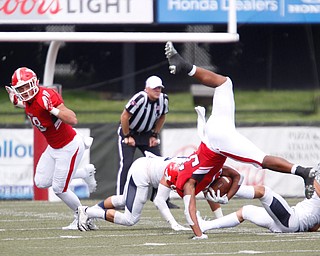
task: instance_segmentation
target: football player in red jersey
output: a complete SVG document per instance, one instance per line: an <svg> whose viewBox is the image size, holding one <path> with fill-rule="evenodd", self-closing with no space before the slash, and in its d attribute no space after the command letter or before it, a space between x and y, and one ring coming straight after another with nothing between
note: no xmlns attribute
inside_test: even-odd
<svg viewBox="0 0 320 256"><path fill-rule="evenodd" d="M36 127L45 136L48 146L42 154L37 165L34 179L35 185L39 188L45 188L52 187L54 192L74 213L77 217L76 211L81 202L75 193L69 189L69 184L71 180L75 175L78 166L86 149L90 147L92 143L92 138L83 136L76 131L72 126L77 124L77 118L75 113L64 105L64 102L61 96L56 90L39 86L39 81L34 71L26 67L21 67L16 70L12 76L11 86L6 86L11 102L16 106L23 108L32 125ZM88 165L88 169L85 169L83 178L88 184L91 192L95 190L96 183L93 175L95 170L94 165Z"/></svg>
<svg viewBox="0 0 320 256"><path fill-rule="evenodd" d="M314 178L319 171L319 167L313 168L310 167L306 168L289 162L282 158L266 154L236 130L235 123L235 105L233 93L233 86L230 78L196 66L191 64L184 60L176 50L171 42L167 42L165 48L165 54L168 60L170 73L174 74L181 73L193 77L205 86L215 88L215 93L212 103L212 114L206 122L203 109L196 109L199 117L203 119L203 130L200 135L202 141L196 153L190 156L190 161L183 165L184 171L179 174L174 185L184 201L186 218L188 222L193 230L195 235L194 239L206 239L207 237L200 229L197 219L196 212L196 201L195 196L205 187L209 185L213 176L219 171L228 157L234 160L253 164L260 167L283 173L290 173L303 177L305 184L305 193L307 198L312 197L314 190ZM226 197L216 197L215 200L220 203L227 203L230 198ZM161 181L162 185L169 187L165 175Z"/></svg>

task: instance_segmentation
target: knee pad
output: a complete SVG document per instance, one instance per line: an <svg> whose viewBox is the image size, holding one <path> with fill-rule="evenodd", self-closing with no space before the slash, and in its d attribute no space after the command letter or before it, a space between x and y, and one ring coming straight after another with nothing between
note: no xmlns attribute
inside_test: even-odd
<svg viewBox="0 0 320 256"><path fill-rule="evenodd" d="M51 186L51 182L49 185L49 183L45 183L44 181L39 180L39 177L38 179L36 175L34 178L34 182L36 186L36 187L41 188L48 188Z"/></svg>
<svg viewBox="0 0 320 256"><path fill-rule="evenodd" d="M55 194L59 194L63 193L64 187L60 186L58 185L60 184L52 184L52 189Z"/></svg>
<svg viewBox="0 0 320 256"><path fill-rule="evenodd" d="M258 207L257 206L251 205L246 205L242 207L242 213L243 219L248 220L250 220L251 214L249 213L254 212L256 211L254 210Z"/></svg>
<svg viewBox="0 0 320 256"><path fill-rule="evenodd" d="M135 219L132 215L129 217L124 213L123 213L116 211L114 217L114 223L126 226L132 226L137 223L140 219L140 217L136 218Z"/></svg>
<svg viewBox="0 0 320 256"><path fill-rule="evenodd" d="M123 195L113 195L111 198L111 202L112 204L115 208L125 206L125 199Z"/></svg>

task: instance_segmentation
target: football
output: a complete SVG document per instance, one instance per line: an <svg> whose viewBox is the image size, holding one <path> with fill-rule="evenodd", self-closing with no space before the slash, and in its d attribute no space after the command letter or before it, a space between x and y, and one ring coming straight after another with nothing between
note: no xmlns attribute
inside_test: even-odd
<svg viewBox="0 0 320 256"><path fill-rule="evenodd" d="M210 186L215 192L217 195L217 190L220 190L220 196L226 195L229 190L232 184L232 179L230 177L222 176L217 179L213 181L213 182Z"/></svg>

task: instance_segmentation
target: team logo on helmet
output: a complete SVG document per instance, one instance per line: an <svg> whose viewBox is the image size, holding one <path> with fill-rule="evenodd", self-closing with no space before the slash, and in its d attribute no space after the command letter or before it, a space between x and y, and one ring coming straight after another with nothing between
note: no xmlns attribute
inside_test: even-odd
<svg viewBox="0 0 320 256"><path fill-rule="evenodd" d="M175 162L172 162L168 164L165 170L164 175L166 182L171 188L175 188L175 186L178 176L179 173L179 169L180 165L179 164Z"/></svg>

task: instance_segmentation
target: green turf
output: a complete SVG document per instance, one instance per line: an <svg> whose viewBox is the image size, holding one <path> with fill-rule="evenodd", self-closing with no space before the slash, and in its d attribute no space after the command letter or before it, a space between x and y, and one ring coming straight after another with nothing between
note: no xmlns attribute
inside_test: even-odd
<svg viewBox="0 0 320 256"><path fill-rule="evenodd" d="M236 114L236 119L237 123L299 123L304 123L319 122L320 118L319 103L319 91L313 90L291 90L271 91L261 90L253 91L235 90ZM119 122L120 115L128 99L117 100L111 99L109 93L100 93L91 91L85 92L69 91L65 90L63 93L65 104L76 112L79 123L83 124L88 123L94 123ZM182 93L169 93L170 100L169 105L170 111L166 119L166 123L196 123L196 112L195 114L192 95L188 92ZM23 124L25 120L25 116L22 109L15 109L9 101L4 88L0 88L0 124Z"/></svg>
<svg viewBox="0 0 320 256"><path fill-rule="evenodd" d="M168 224L164 221L152 203L148 201L143 210L142 218L135 226L129 227L120 226L100 220L96 222L100 229L96 231L85 232L60 230L62 226L69 224L72 220L72 213L62 202L22 201L0 201L0 255L12 256L45 255L66 255L70 256L89 255L223 255L266 255L297 256L320 255L320 232L308 233L276 234L271 233L267 230L246 222L235 228L216 230L208 232L209 239L198 241L191 240L192 232L188 231L177 232L170 229ZM246 200L234 199L222 207L225 215L248 203L258 205L260 204L258 200ZM212 217L209 208L204 200L198 200L197 203L202 215ZM171 211L181 224L186 224L182 209L175 209ZM83 204L92 205L98 202L86 200ZM289 199L288 201L291 205L296 203L298 199ZM182 200L172 200L182 207Z"/></svg>

